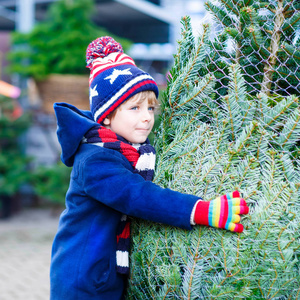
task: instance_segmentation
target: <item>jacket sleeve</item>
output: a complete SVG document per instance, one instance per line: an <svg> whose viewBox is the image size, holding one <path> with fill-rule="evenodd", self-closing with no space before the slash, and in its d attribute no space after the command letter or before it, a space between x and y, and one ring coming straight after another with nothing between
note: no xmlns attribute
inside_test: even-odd
<svg viewBox="0 0 300 300"><path fill-rule="evenodd" d="M152 221L176 226L187 229L191 229L190 219L193 208L199 197L181 193L167 189L162 188L150 181L146 181L139 175L134 173L128 169L128 162L123 159L120 153L112 154L113 150L109 151L103 151L99 154L95 152L82 162L81 171L81 178L84 190L87 195L116 210L124 214Z"/></svg>

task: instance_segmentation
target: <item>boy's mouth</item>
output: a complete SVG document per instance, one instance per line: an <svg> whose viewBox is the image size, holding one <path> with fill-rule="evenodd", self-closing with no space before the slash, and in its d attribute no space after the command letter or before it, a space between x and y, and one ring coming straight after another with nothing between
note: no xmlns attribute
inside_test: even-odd
<svg viewBox="0 0 300 300"><path fill-rule="evenodd" d="M149 128L138 128L135 130L142 131L148 131L151 129Z"/></svg>

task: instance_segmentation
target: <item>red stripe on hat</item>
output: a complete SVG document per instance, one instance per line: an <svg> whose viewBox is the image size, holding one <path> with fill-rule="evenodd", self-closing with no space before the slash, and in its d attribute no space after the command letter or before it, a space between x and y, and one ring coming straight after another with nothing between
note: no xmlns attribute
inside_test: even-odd
<svg viewBox="0 0 300 300"><path fill-rule="evenodd" d="M136 84L129 90L124 94L115 102L102 114L97 121L97 123L101 124L102 120L103 120L115 109L129 96L136 90L141 87L147 84L151 83L156 85L155 81L153 80L144 80L146 81L142 81Z"/></svg>
<svg viewBox="0 0 300 300"><path fill-rule="evenodd" d="M135 64L135 63L133 59L129 56L123 53L119 53L116 57L115 60L121 61L126 60L130 60L134 66ZM122 55L123 57L120 59L119 59Z"/></svg>
<svg viewBox="0 0 300 300"><path fill-rule="evenodd" d="M133 65L135 66L134 61L128 57L124 57L118 60L114 60L110 59L105 61L98 61L93 64L93 70L98 69L96 68L102 67L106 65L108 65L112 67L118 64L119 63L124 63L125 60L128 64Z"/></svg>
<svg viewBox="0 0 300 300"><path fill-rule="evenodd" d="M119 53L116 57L115 60L119 60L120 56L124 54L123 53Z"/></svg>
<svg viewBox="0 0 300 300"><path fill-rule="evenodd" d="M228 210L229 212L227 197L225 196L221 196L221 203L220 216L219 223L218 227L221 228L225 228L226 223L228 218Z"/></svg>
<svg viewBox="0 0 300 300"><path fill-rule="evenodd" d="M130 64L136 65L135 64L133 60L133 59L128 56L120 54L119 53L116 57L108 58L107 56L105 60L103 59L100 60L100 59L94 61L93 64L93 69L95 69L108 64L117 64L117 63L125 61L125 60L128 61L129 65ZM119 57L122 56L121 58Z"/></svg>

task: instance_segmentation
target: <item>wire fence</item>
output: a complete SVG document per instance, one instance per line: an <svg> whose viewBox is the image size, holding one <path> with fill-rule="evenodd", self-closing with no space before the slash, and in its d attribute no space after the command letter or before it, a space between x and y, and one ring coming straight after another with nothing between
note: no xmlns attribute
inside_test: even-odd
<svg viewBox="0 0 300 300"><path fill-rule="evenodd" d="M189 18L183 18L182 38L179 42L174 65L170 72L167 90L162 101L161 123L157 133L156 148L158 152L155 182L164 187L212 200L218 195L237 189L242 193L250 208L250 214L241 218L245 228L244 233L238 234L206 227L196 226L190 232L158 224L135 221L131 262L131 271L127 299L300 299L300 159L300 131L299 88L300 42L299 38L300 4L296 1L250 1L221 0L206 2L206 8L214 17L214 24L203 25L203 32L199 38L193 36Z"/></svg>

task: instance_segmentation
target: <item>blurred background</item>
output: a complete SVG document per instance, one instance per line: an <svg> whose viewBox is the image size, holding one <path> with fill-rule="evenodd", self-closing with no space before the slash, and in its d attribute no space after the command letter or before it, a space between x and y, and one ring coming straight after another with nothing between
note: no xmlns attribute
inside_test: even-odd
<svg viewBox="0 0 300 300"><path fill-rule="evenodd" d="M57 227L59 214L64 209L64 197L68 187L70 169L60 163L60 147L56 138L56 122L53 109L53 102L68 102L82 109L89 109L88 92L88 70L85 66L85 51L88 44L94 39L103 35L111 35L123 45L124 51L134 59L137 65L152 75L163 92L166 85L166 75L173 62L173 56L176 52L176 40L180 37L181 26L180 21L182 16L190 15L195 36L201 27L201 23L211 21L204 8L204 1L199 0L28 0L0 0L0 244L0 299L49 299L49 287L48 276L52 241Z"/></svg>
<svg viewBox="0 0 300 300"><path fill-rule="evenodd" d="M125 51L136 61L137 65L152 75L163 90L166 85L166 74L173 62L173 56L176 52L176 40L180 37L181 26L180 21L182 16L190 14L196 34L204 20L209 19L204 8L204 2L200 0L181 1L163 0L58 0L0 0L0 85L1 151L1 163L0 192L1 198L0 217L8 217L25 205L41 204L46 201L63 204L69 170L65 170L60 163L60 149L56 137L56 122L53 109L53 102L68 102L82 109L89 109L88 98L88 70L85 66L85 51L88 44L94 39L102 35L111 35L122 44ZM18 159L18 164L12 168L12 162L16 163Z"/></svg>

